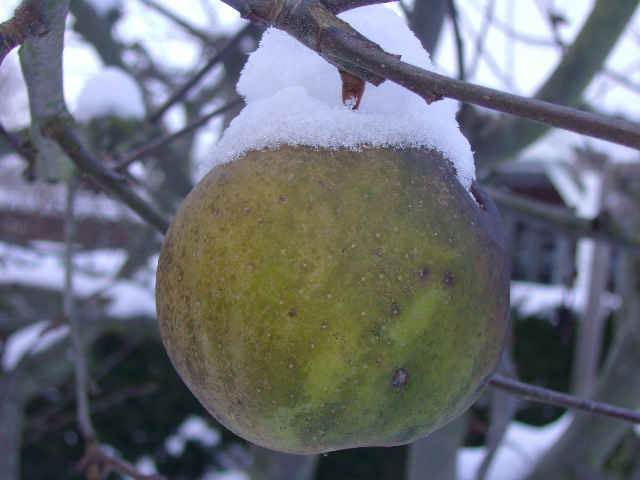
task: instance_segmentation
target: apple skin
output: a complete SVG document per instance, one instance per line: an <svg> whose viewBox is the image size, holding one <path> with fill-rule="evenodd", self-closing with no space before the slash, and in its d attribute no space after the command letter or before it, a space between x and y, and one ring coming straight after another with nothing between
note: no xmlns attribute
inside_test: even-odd
<svg viewBox="0 0 640 480"><path fill-rule="evenodd" d="M181 205L163 244L157 274L157 309L163 342L176 369L191 391L217 420L243 438L270 449L299 454L311 454L356 447L397 445L412 442L439 428L468 408L478 397L493 374L503 350L509 323L509 253L502 223L494 205L475 183L472 190L476 200L462 187L448 161L437 152L425 149L368 148L358 152L284 146L276 150L253 151L236 161L216 167L196 186Z"/></svg>

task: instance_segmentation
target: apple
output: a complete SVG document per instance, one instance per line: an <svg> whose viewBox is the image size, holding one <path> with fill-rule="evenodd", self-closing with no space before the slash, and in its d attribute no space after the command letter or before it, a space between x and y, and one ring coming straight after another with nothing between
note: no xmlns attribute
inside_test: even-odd
<svg viewBox="0 0 640 480"><path fill-rule="evenodd" d="M454 168L439 152L423 148L364 148L360 151L284 146L277 149L250 152L209 172L182 203L163 244L157 274L157 308L162 337L171 360L187 386L218 421L243 438L267 448L300 455L357 447L398 445L412 442L439 428L468 408L485 388L501 357L509 323L509 252L501 219L493 203L475 182L469 193L458 181Z"/></svg>

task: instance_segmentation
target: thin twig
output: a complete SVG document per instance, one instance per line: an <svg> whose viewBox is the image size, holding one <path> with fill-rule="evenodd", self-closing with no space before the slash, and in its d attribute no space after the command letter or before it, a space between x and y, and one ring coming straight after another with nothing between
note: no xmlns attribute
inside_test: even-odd
<svg viewBox="0 0 640 480"><path fill-rule="evenodd" d="M142 3L181 27L188 33L202 41L206 44L210 44L212 41L212 37L208 35L208 34L193 26L173 12L172 12L167 8L151 0L138 0Z"/></svg>
<svg viewBox="0 0 640 480"><path fill-rule="evenodd" d="M61 122L50 124L43 129L43 135L57 142L63 150L75 164L81 172L88 174L97 185L116 196L127 205L144 220L156 228L160 233L165 234L171 223L151 205L124 184L123 177L109 169L90 153L80 140L73 130L66 126Z"/></svg>
<svg viewBox="0 0 640 480"><path fill-rule="evenodd" d="M181 130L172 134L164 136L139 147L127 154L122 156L117 166L113 169L120 171L137 160L152 154L162 149L175 140L180 137L190 133L208 122L212 118L221 114L234 107L244 100L241 98L237 98L216 110L208 114L194 120Z"/></svg>
<svg viewBox="0 0 640 480"><path fill-rule="evenodd" d="M73 253L76 230L74 205L78 179L74 176L69 182L67 192L67 198L64 225L64 240L65 250L64 259L65 271L63 297L63 314L70 326L74 356L75 384L75 395L77 404L76 413L76 418L81 435L88 444L96 441L96 436L89 412L88 387L88 376L84 350L80 332L79 322L75 305L73 276L74 276Z"/></svg>
<svg viewBox="0 0 640 480"><path fill-rule="evenodd" d="M171 95L162 106L148 117L148 121L152 123L160 119L167 110L185 96L189 90L199 82L202 78L208 72L218 63L225 60L228 54L232 51L242 38L256 26L249 24L242 29L225 43L207 63L186 82L175 91Z"/></svg>
<svg viewBox="0 0 640 480"><path fill-rule="evenodd" d="M509 392L516 395L521 398L545 404L576 410L638 424L640 424L640 412L622 408L554 391L520 382L499 376L495 376L490 382L492 386Z"/></svg>
<svg viewBox="0 0 640 480"><path fill-rule="evenodd" d="M165 476L154 474L148 475L140 473L135 466L125 460L116 457L102 445L98 443L92 443L87 449L80 466L89 480L103 478L111 469L129 476L137 480L166 480Z"/></svg>
<svg viewBox="0 0 640 480"><path fill-rule="evenodd" d="M118 391L103 399L92 401L90 407L91 414L102 412L123 404L128 400L158 393L159 387L155 382L149 382L144 384L126 388L122 390ZM35 430L24 437L23 446L31 445L37 442L42 438L50 433L58 431L72 424L75 417L73 414L63 414L58 412L39 415ZM36 428L40 425L40 429Z"/></svg>

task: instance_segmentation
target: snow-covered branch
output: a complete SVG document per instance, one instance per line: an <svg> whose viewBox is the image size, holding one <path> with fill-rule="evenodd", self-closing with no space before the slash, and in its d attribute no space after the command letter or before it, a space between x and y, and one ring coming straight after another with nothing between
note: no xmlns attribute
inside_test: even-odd
<svg viewBox="0 0 640 480"><path fill-rule="evenodd" d="M267 1L263 0L224 0L228 4L238 10L243 17L261 25L270 25L286 32L308 47L315 51L331 64L371 83L377 85L387 79L399 84L424 98L427 104L444 97L454 99L554 127L604 140L640 150L640 124L571 108L531 98L527 98L454 79L416 67L404 62L391 52L385 52L376 44L360 34L347 23L337 18L329 8L319 1L306 0L299 2L288 0Z"/></svg>

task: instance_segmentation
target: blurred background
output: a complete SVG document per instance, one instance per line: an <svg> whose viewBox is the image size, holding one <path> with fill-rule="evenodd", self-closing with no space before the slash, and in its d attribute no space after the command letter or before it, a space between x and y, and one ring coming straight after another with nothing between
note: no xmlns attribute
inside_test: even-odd
<svg viewBox="0 0 640 480"><path fill-rule="evenodd" d="M373 480L470 479L512 480L546 478L640 480L640 430L627 423L568 413L558 407L522 401L490 388L466 414L424 440L403 447L358 449L300 458L251 446L216 423L183 385L162 348L155 316L155 269L162 238L153 228L87 178L70 186L70 167L63 162L52 168L39 165L30 138L31 113L17 50L0 65L0 457L0 478L39 480L80 478L84 445L75 423L74 357L64 312L65 273L73 262L73 290L88 368L91 417L101 442L136 466L140 474L162 474L171 479L230 480L261 479ZM463 104L458 119L475 152L478 180L489 190L501 210L512 249L512 334L499 373L531 384L636 409L640 404L640 152ZM234 87L249 53L257 48L263 29L240 19L239 14L218 0L71 0L64 36L64 94L83 139L99 160L123 174L136 192L169 218L197 180L198 168L243 104ZM391 4L417 35L441 73L493 88L634 121L640 121L640 2L625 0L414 0ZM77 231L71 259L65 257L64 231L72 220ZM4 0L0 6L0 21L10 20L19 1ZM127 478L115 472L108 479Z"/></svg>

